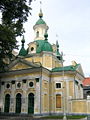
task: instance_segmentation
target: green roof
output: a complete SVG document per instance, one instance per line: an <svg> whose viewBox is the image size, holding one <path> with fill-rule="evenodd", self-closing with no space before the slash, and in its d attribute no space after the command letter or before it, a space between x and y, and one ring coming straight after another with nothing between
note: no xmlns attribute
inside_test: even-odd
<svg viewBox="0 0 90 120"><path fill-rule="evenodd" d="M48 41L44 40L36 40L37 45L36 52L37 53L39 53L43 51L47 51L52 52L53 50L51 45Z"/></svg>
<svg viewBox="0 0 90 120"><path fill-rule="evenodd" d="M41 18L36 22L36 24L34 25L46 24L44 20Z"/></svg>
<svg viewBox="0 0 90 120"><path fill-rule="evenodd" d="M80 64L76 64L76 66L71 65L69 66L61 67L57 67L52 69L52 72L56 72L65 71L75 71Z"/></svg>
<svg viewBox="0 0 90 120"><path fill-rule="evenodd" d="M27 54L27 50L26 52L25 48L22 47L19 53L19 56L26 56Z"/></svg>

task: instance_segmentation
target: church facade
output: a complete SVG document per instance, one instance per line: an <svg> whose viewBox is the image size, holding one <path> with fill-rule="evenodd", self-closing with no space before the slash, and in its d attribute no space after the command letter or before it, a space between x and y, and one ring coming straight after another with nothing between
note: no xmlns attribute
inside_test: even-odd
<svg viewBox="0 0 90 120"><path fill-rule="evenodd" d="M51 45L48 41L48 36L47 32L49 28L46 23L43 19L43 14L41 9L40 11L39 15L39 19L36 23L33 28L35 33L35 37L33 41L28 44L28 48L29 49L25 50L24 45L25 41L23 36L22 42L22 46L17 57L10 63L6 69L6 72L1 72L0 75L0 108L2 113L10 113L31 114L37 115L54 114L61 114L65 113L86 114L90 113L90 100L84 99L83 98L83 89L82 82L84 78L84 75L80 64L78 64L74 61L73 60L72 65L66 66L63 65L63 57L61 53L59 51L59 45L57 40L55 44Z"/></svg>

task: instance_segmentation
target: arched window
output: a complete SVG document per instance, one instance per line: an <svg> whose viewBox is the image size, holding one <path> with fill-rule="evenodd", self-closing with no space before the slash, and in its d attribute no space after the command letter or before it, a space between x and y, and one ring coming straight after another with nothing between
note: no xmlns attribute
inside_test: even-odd
<svg viewBox="0 0 90 120"><path fill-rule="evenodd" d="M34 112L34 94L32 93L31 92L28 96L28 113L33 114Z"/></svg>
<svg viewBox="0 0 90 120"><path fill-rule="evenodd" d="M8 94L6 94L5 99L4 112L8 113L9 112L10 104L10 95Z"/></svg>
<svg viewBox="0 0 90 120"><path fill-rule="evenodd" d="M56 97L56 108L61 108L61 94L57 94Z"/></svg>
<svg viewBox="0 0 90 120"><path fill-rule="evenodd" d="M36 37L39 37L39 31L36 32Z"/></svg>
<svg viewBox="0 0 90 120"><path fill-rule="evenodd" d="M21 94L19 92L16 96L16 113L21 113Z"/></svg>

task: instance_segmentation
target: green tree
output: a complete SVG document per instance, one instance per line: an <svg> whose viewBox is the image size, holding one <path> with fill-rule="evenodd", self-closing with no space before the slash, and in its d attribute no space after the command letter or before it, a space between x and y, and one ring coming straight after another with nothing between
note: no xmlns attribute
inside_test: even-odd
<svg viewBox="0 0 90 120"><path fill-rule="evenodd" d="M31 14L30 12L31 8L30 5L32 1L33 0L26 1L28 0L0 0L0 11L2 15L2 20L1 18L2 23L0 25L0 69L3 70L6 64L5 63L3 60L8 57L10 60L12 57L12 50L16 48L17 48L17 43L16 45L17 41L16 39L18 36L22 36L25 31L23 27L23 25L28 19L29 14Z"/></svg>

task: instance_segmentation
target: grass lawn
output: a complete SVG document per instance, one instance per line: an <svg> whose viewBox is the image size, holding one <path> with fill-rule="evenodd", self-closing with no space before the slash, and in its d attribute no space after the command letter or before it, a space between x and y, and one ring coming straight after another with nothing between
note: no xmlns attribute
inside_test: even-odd
<svg viewBox="0 0 90 120"><path fill-rule="evenodd" d="M87 117L84 115L69 115L68 117L67 115L67 119L79 119ZM63 115L59 115L61 116L47 116L41 118L43 119L63 119Z"/></svg>
<svg viewBox="0 0 90 120"><path fill-rule="evenodd" d="M83 115L70 115L66 117L69 119L78 119L85 118L87 116Z"/></svg>
<svg viewBox="0 0 90 120"><path fill-rule="evenodd" d="M62 119L64 117L61 115L59 116L47 116L41 118L43 119Z"/></svg>

